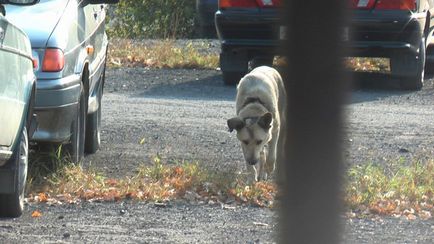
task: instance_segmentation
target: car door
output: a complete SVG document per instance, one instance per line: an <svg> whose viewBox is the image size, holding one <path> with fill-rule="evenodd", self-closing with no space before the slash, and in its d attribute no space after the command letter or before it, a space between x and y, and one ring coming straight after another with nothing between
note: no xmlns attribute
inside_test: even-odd
<svg viewBox="0 0 434 244"><path fill-rule="evenodd" d="M86 46L89 54L88 59L89 57L90 85L90 89L89 93L92 94L95 92L95 87L103 71L107 45L108 41L105 32L105 12L106 4L88 4L83 7L83 11L86 19L85 28L86 37L87 41Z"/></svg>
<svg viewBox="0 0 434 244"><path fill-rule="evenodd" d="M28 68L32 61L30 56L31 50L29 41L24 33L16 27L8 22L5 18L0 15L0 103L0 147L8 147L12 146L18 134L24 118L25 107L28 96L29 87L31 84L31 75Z"/></svg>

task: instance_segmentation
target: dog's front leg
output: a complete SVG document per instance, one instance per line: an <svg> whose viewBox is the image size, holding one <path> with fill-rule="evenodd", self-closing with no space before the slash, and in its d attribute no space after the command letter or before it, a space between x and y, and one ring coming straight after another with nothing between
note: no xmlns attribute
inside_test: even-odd
<svg viewBox="0 0 434 244"><path fill-rule="evenodd" d="M260 160L258 164L258 181L265 180L267 180L268 176L268 174L265 167L266 166L267 154L267 150L265 147L262 152L260 154Z"/></svg>
<svg viewBox="0 0 434 244"><path fill-rule="evenodd" d="M249 173L249 175L247 179L247 184L250 185L251 185L257 181L258 181L259 175L259 169L257 169L257 165L246 165L248 169Z"/></svg>
<svg viewBox="0 0 434 244"><path fill-rule="evenodd" d="M265 163L265 171L269 176L273 172L275 168L275 164L277 156L277 148L279 132L275 132L277 133L274 133L272 138L274 138L269 142L268 147L268 154Z"/></svg>

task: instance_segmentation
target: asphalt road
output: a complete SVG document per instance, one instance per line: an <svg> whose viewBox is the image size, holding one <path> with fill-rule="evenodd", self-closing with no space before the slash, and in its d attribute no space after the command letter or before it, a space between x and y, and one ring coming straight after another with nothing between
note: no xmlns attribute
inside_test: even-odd
<svg viewBox="0 0 434 244"><path fill-rule="evenodd" d="M227 131L226 120L234 115L235 87L224 86L219 71L201 70L161 70L138 68L107 69L107 81L103 100L102 137L101 149L95 154L86 157L83 167L92 167L112 177L121 177L134 174L138 165L151 162L150 158L158 154L167 162L186 160L196 161L215 170L244 171L244 162L235 134ZM48 206L43 204L29 204L21 219L0 219L0 243L41 243L46 242L99 243L271 243L275 242L277 226L277 211L247 206L237 206L223 209L221 205L197 202L177 201L163 207L148 203L127 202L116 203L85 203L77 205ZM362 78L374 82L375 86L355 88L348 92L348 102L343 108L346 114L344 144L345 165L373 162L384 163L397 159L410 161L422 158L433 158L434 150L433 132L434 104L434 91L433 80L427 79L424 89L418 92L406 92L382 87L374 78ZM401 218L379 218L360 219L343 217L342 240L347 243L431 243L434 238L434 219L409 221ZM31 214L36 208L42 212L42 218L32 218Z"/></svg>

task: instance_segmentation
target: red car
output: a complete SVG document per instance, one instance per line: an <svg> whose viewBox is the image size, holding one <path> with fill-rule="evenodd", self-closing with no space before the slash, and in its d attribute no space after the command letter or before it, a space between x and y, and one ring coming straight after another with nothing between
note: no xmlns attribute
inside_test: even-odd
<svg viewBox="0 0 434 244"><path fill-rule="evenodd" d="M272 65L273 59L279 52L279 47L282 40L285 36L285 27L280 23L279 12L282 0L219 0L219 8L215 15L215 22L218 36L221 42L220 67L222 71L224 83L229 85L238 83L241 77L248 72L249 62L253 68L260 65Z"/></svg>
<svg viewBox="0 0 434 244"><path fill-rule="evenodd" d="M391 75L400 78L402 88L413 90L421 89L423 85L424 73L425 64L428 69L433 65L432 61L425 63L431 59L433 55L429 55L433 50L430 45L433 41L434 21L433 16L434 12L433 1L429 0L350 0L350 6L353 11L351 17L348 35L348 42L351 52L351 56L358 57L384 57L390 59Z"/></svg>

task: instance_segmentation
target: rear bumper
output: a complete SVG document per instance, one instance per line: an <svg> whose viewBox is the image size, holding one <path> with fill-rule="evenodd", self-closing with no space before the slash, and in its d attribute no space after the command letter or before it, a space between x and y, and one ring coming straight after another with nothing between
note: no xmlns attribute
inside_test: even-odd
<svg viewBox="0 0 434 244"><path fill-rule="evenodd" d="M422 38L425 35L424 30L426 19L426 13L415 14L405 11L355 11L349 29L349 36L348 45L351 56L370 57L391 57L397 52L405 52L416 55Z"/></svg>
<svg viewBox="0 0 434 244"><path fill-rule="evenodd" d="M13 151L10 151L9 148L1 147L0 148L0 167L6 164L8 160L12 157L13 153Z"/></svg>
<svg viewBox="0 0 434 244"><path fill-rule="evenodd" d="M76 115L79 96L80 94L80 84L81 79L79 75L74 74L64 78L47 80L38 80L37 85L36 102L34 110L37 116L37 121L38 127L32 138L33 141L48 142L57 142L59 143L68 141L70 139L72 122Z"/></svg>
<svg viewBox="0 0 434 244"><path fill-rule="evenodd" d="M280 23L278 10L271 10L267 11L263 10L259 11L250 11L220 10L215 13L215 20L218 36L221 42L222 51L258 51L276 54L278 53L278 48L282 42L279 38L281 24Z"/></svg>
<svg viewBox="0 0 434 244"><path fill-rule="evenodd" d="M12 154L12 151L10 157L6 160L4 161L2 166L0 166L0 194L9 194L14 192L16 184L15 185L16 175L16 167L15 162L16 162L15 158L16 156Z"/></svg>

